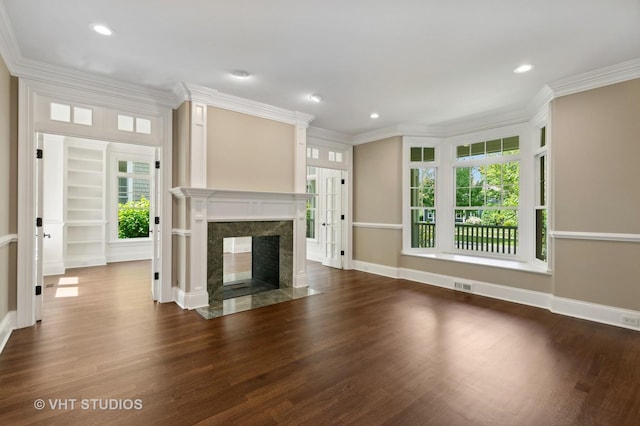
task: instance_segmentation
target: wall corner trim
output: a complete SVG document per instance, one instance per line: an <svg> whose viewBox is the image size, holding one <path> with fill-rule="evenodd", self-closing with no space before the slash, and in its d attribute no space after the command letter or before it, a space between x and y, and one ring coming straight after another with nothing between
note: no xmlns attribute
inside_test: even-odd
<svg viewBox="0 0 640 426"><path fill-rule="evenodd" d="M358 261L354 261L354 269L361 271L398 279L403 279L453 290L455 282L471 283L472 289L470 293L492 298L545 309L553 313L633 330L640 331L640 327L629 326L623 322L623 317L640 318L640 312L621 308L559 297L549 293L540 292L461 278L437 274L405 268L394 267Z"/></svg>
<svg viewBox="0 0 640 426"><path fill-rule="evenodd" d="M12 331L16 329L16 311L9 311L5 316L0 323L0 353L2 353L11 335Z"/></svg>

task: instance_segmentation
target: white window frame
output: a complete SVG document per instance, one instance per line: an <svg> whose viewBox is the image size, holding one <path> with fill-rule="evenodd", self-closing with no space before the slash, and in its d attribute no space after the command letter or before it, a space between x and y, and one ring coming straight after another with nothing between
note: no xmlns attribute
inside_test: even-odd
<svg viewBox="0 0 640 426"><path fill-rule="evenodd" d="M136 162L149 163L150 169L148 175L140 174L126 173L127 177L148 179L150 183L150 204L157 202L153 198L155 193L154 164L154 159L150 156L139 154L119 152L112 152L110 156L111 157L109 173L111 177L110 180L111 184L108 209L111 226L109 228L109 243L122 243L148 241L152 241L152 234L148 237L128 238L118 238L118 178L122 176L123 172L118 172L118 161L131 161ZM150 227L151 225L151 215L153 211L153 206L150 206Z"/></svg>
<svg viewBox="0 0 640 426"><path fill-rule="evenodd" d="M446 203L446 194L442 191L441 174L440 167L442 160L442 155L443 147L442 140L438 138L418 137L403 137L403 159L402 182L403 224L403 253L435 253L442 249L442 245L441 228L440 224L443 219L441 216L443 201ZM411 247L411 217L410 174L411 168L424 168L422 167L435 169L436 180L435 193L436 227L435 233L436 237L435 247L429 248L415 248ZM415 147L427 147L435 149L435 160L432 162L412 162L410 158L410 150Z"/></svg>
<svg viewBox="0 0 640 426"><path fill-rule="evenodd" d="M537 152L534 148L534 125L543 126L538 121L546 119L546 113L537 115L535 121L445 138L421 137L403 137L403 159L402 180L403 202L403 244L402 254L431 258L440 259L542 273L549 273L547 262L541 262L535 258L535 158ZM455 167L460 165L456 160L456 146L501 138L507 138L512 136L519 136L520 154L508 157L520 161L520 191L518 211L518 236L519 244L516 255L503 255L454 249L455 181ZM436 248L411 248L410 186L409 171L412 166L410 159L410 148L418 146L436 148ZM549 127L547 126L547 147L549 147ZM551 228L548 222L548 236ZM547 190L547 201L550 196ZM486 162L494 162L493 158ZM548 258L550 249L548 244Z"/></svg>

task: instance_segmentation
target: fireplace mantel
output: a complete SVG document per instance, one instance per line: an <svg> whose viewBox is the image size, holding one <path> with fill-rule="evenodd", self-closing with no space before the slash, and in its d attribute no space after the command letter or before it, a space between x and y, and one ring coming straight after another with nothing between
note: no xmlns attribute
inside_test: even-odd
<svg viewBox="0 0 640 426"><path fill-rule="evenodd" d="M200 211L198 217L202 219L206 217L206 221L272 220L295 219L300 217L297 213L300 206L304 208L302 219L306 219L306 202L310 195L306 193L272 192L265 192L182 187L177 187L170 190L177 199L187 198L198 203L206 202L206 216L203 216L204 211ZM203 205L198 206L202 210Z"/></svg>
<svg viewBox="0 0 640 426"><path fill-rule="evenodd" d="M192 309L208 305L207 280L207 235L209 222L272 221L289 220L293 222L293 287L303 287L307 286L306 273L306 203L311 194L304 193L274 192L265 192L186 187L177 187L170 190L178 203L178 218L179 227L174 228L174 244L182 245L180 252L184 254L179 261L177 277L177 287L174 287L174 299L182 308Z"/></svg>

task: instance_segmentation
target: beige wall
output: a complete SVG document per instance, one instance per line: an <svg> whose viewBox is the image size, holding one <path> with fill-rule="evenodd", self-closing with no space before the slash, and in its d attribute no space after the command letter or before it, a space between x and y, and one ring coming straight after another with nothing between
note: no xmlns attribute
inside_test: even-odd
<svg viewBox="0 0 640 426"><path fill-rule="evenodd" d="M637 187L638 160L640 156L640 79L638 79L558 98L552 103L552 136L554 187L555 231L623 233L640 234L638 215L640 211L640 193ZM555 243L555 294L559 296L640 311L640 244L625 242L579 241L557 239Z"/></svg>
<svg viewBox="0 0 640 426"><path fill-rule="evenodd" d="M402 195L401 188L402 180L401 176L402 162L402 137L395 137L360 145L354 147L353 156L353 221L357 223L390 224L402 224ZM353 230L353 256L355 260L388 266L397 267L400 252L402 245L402 230L390 229L380 229L356 226Z"/></svg>
<svg viewBox="0 0 640 426"><path fill-rule="evenodd" d="M257 191L294 192L295 154L295 126L214 107L208 107L207 114L207 188Z"/></svg>
<svg viewBox="0 0 640 426"><path fill-rule="evenodd" d="M4 62L0 58L0 238L17 232L17 83L17 79L11 76ZM8 312L16 309L16 275L17 267L16 244L12 243L0 248L0 322L4 319Z"/></svg>
<svg viewBox="0 0 640 426"><path fill-rule="evenodd" d="M389 224L402 224L402 137L394 137L378 141L360 145L354 147L353 159L353 222Z"/></svg>
<svg viewBox="0 0 640 426"><path fill-rule="evenodd" d="M630 81L558 98L553 101L552 141L553 145L555 209L555 229L561 231L626 233L640 233L640 221L637 216L640 211L640 192L637 187L637 173L640 156L640 79Z"/></svg>
<svg viewBox="0 0 640 426"><path fill-rule="evenodd" d="M376 264L394 267L399 266L399 259L402 246L402 234L401 230L354 227L353 232L353 258L356 260Z"/></svg>
<svg viewBox="0 0 640 426"><path fill-rule="evenodd" d="M189 161L190 155L190 130L191 120L190 113L191 103L186 100L180 107L173 111L173 129L174 133L173 138L173 187L181 186L186 187L190 186L190 165Z"/></svg>

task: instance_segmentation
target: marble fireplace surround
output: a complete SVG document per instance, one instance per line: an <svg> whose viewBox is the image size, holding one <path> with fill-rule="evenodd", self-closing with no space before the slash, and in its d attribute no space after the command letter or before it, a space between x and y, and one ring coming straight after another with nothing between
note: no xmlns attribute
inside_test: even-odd
<svg viewBox="0 0 640 426"><path fill-rule="evenodd" d="M249 237L279 236L279 248L278 252L279 262L279 288L293 287L293 226L292 221L235 221L233 222L208 222L208 229L207 287L210 305L223 300L223 239L229 237Z"/></svg>
<svg viewBox="0 0 640 426"><path fill-rule="evenodd" d="M284 285L294 287L307 287L306 268L306 204L309 194L304 193L244 191L186 187L177 187L170 190L176 199L179 221L183 222L182 227L174 229L174 236L179 239L173 243L178 250L177 256L180 267L179 287L174 287L174 299L182 308L193 309L209 305L210 297L208 286L209 233L210 223L234 223L241 227L243 222L288 222L292 228L292 245L291 254L286 256L291 262L290 284ZM226 236L244 236L248 234Z"/></svg>

